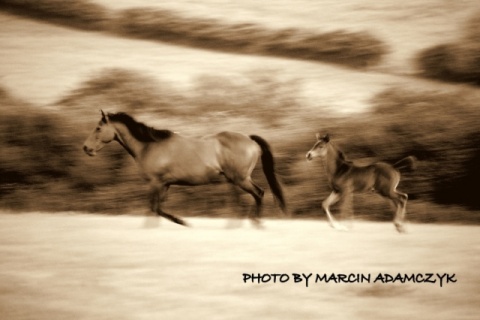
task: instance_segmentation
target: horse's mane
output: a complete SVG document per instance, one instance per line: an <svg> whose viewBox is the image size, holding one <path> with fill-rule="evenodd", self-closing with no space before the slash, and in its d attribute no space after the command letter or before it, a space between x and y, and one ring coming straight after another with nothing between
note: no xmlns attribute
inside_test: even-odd
<svg viewBox="0 0 480 320"><path fill-rule="evenodd" d="M138 122L129 115L120 111L119 113L109 113L108 116L110 121L119 122L125 125L133 136L140 141L145 142L153 142L166 139L172 136L173 132L169 130L159 130L148 126L140 122Z"/></svg>

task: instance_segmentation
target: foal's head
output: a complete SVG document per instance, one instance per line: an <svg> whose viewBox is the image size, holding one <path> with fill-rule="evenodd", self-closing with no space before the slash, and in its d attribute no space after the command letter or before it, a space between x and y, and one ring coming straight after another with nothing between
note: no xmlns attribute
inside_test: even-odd
<svg viewBox="0 0 480 320"><path fill-rule="evenodd" d="M306 155L307 160L312 160L317 157L325 157L327 153L327 147L330 140L330 138L328 134L326 134L322 136L318 133L316 135L317 140L313 147L311 149Z"/></svg>
<svg viewBox="0 0 480 320"><path fill-rule="evenodd" d="M90 156L95 156L96 152L103 148L106 144L114 140L116 134L115 129L110 123L108 116L101 110L102 117L95 129L93 131L86 140L84 144L83 150Z"/></svg>

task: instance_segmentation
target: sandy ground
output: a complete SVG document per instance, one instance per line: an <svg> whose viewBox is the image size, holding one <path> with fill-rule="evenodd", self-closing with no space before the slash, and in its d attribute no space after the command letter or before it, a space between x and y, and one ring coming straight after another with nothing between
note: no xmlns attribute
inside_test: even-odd
<svg viewBox="0 0 480 320"><path fill-rule="evenodd" d="M241 319L475 319L479 315L480 278L478 274L480 242L478 226L425 225L413 224L408 226L409 234L397 235L391 223L371 223L356 221L351 232L339 232L329 228L325 221L290 220L264 220L264 229L258 231L245 221L240 228L226 229L227 221L223 219L187 218L192 227L186 229L163 220L156 228L145 228L145 218L136 216L104 216L69 213L57 214L28 213L24 214L0 214L0 313L3 319ZM378 274L434 274L435 283L423 282L389 283L373 282ZM370 274L371 281L362 283L314 282L316 274ZM286 274L287 282L244 283L244 274ZM311 275L307 288L304 281L295 283L293 273ZM452 281L443 280L441 288L437 273L441 276L447 273Z"/></svg>

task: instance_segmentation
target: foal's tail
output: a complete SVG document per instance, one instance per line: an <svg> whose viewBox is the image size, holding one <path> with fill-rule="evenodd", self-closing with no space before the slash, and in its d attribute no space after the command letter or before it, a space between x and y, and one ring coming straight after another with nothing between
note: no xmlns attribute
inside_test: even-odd
<svg viewBox="0 0 480 320"><path fill-rule="evenodd" d="M393 165L394 168L400 170L407 170L411 171L415 170L416 166L416 157L412 156L408 156L398 161L394 164Z"/></svg>
<svg viewBox="0 0 480 320"><path fill-rule="evenodd" d="M286 204L282 189L280 184L277 179L275 172L275 163L274 158L269 145L266 140L256 135L251 135L250 138L258 144L261 148L262 152L262 156L261 156L263 171L265 175L273 194L278 201L279 205L283 212L286 212Z"/></svg>

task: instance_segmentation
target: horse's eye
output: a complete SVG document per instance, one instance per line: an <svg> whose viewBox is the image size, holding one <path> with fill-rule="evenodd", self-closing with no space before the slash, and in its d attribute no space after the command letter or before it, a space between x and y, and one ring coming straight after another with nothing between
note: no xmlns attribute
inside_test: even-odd
<svg viewBox="0 0 480 320"><path fill-rule="evenodd" d="M101 131L101 129L102 128L98 127L96 129L97 132Z"/></svg>

